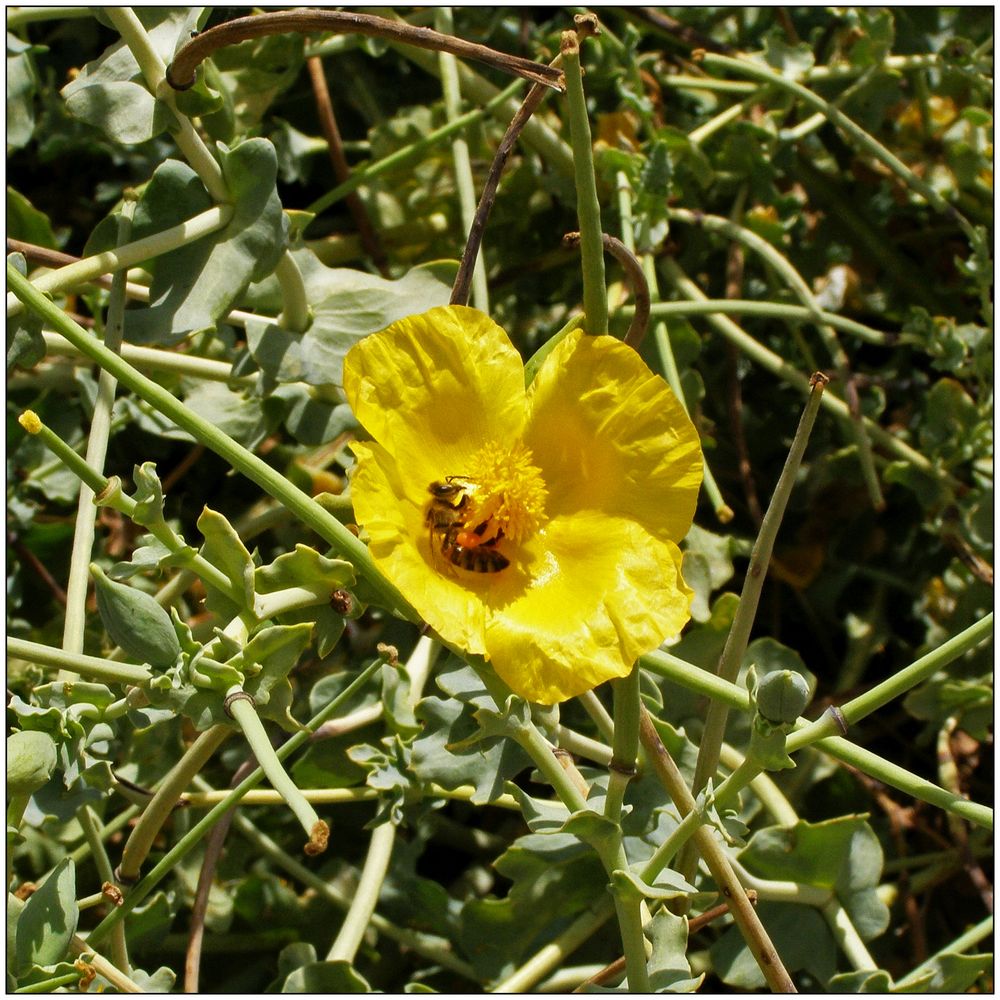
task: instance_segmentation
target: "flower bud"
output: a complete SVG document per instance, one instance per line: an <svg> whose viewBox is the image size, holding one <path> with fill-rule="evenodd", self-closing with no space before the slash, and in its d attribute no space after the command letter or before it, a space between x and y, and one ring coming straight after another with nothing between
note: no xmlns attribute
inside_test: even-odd
<svg viewBox="0 0 1000 1000"><path fill-rule="evenodd" d="M762 678L755 693L757 711L762 718L774 725L791 725L797 720L809 702L810 696L808 685L804 677L797 672L789 670L772 671Z"/></svg>
<svg viewBox="0 0 1000 1000"><path fill-rule="evenodd" d="M113 641L130 655L155 667L166 669L174 664L181 651L179 641L168 613L147 593L111 580L98 565L91 563L90 570L95 580L97 604L105 629Z"/></svg>
<svg viewBox="0 0 1000 1000"><path fill-rule="evenodd" d="M26 730L16 732L7 737L6 746L6 776L8 793L18 795L29 795L45 785L54 771L57 761L56 744L49 734L39 731Z"/></svg>

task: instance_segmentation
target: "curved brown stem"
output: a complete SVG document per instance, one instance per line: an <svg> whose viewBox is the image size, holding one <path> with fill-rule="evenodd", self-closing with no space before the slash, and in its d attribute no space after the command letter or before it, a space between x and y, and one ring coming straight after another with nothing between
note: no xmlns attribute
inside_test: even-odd
<svg viewBox="0 0 1000 1000"><path fill-rule="evenodd" d="M546 94L546 88L536 82L529 90L499 144L482 191L450 298L450 304L464 305L468 303L473 273L487 222L495 200L501 176L511 152L522 130Z"/></svg>
<svg viewBox="0 0 1000 1000"><path fill-rule="evenodd" d="M327 142L331 163L337 183L342 184L348 180L350 173L334 111L321 58L317 56L310 56L306 61L322 130ZM343 198L353 219L364 249L378 268L383 277L388 277L388 262L385 252L357 191L351 191Z"/></svg>
<svg viewBox="0 0 1000 1000"><path fill-rule="evenodd" d="M175 90L186 90L194 84L196 70L202 61L220 48L254 38L287 32L353 34L377 37L426 49L449 52L459 57L483 62L496 68L558 90L563 90L562 74L558 69L432 30L363 13L317 9L300 9L268 12L229 21L202 32L179 49L167 70L166 79Z"/></svg>
<svg viewBox="0 0 1000 1000"><path fill-rule="evenodd" d="M651 302L649 286L640 263L633 253L617 238L604 233L602 237L605 251L611 254L621 265L625 271L631 287L634 301L634 314L628 330L624 338L624 342L638 351L648 328ZM572 248L579 246L581 235L577 232L565 234L563 241L564 246Z"/></svg>

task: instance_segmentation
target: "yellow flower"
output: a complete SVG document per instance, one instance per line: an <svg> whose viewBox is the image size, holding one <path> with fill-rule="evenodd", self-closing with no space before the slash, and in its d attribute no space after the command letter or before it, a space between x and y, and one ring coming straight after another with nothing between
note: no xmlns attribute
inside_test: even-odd
<svg viewBox="0 0 1000 1000"><path fill-rule="evenodd" d="M611 337L571 333L555 346L526 390L522 361L502 329L475 309L451 305L409 317L358 343L344 359L344 388L355 415L375 440L353 444L357 459L351 489L356 518L367 531L372 558L433 629L446 641L490 660L501 679L527 700L551 705L630 672L637 657L677 634L688 620L691 592L681 577L679 542L691 524L703 468L697 431L664 381L651 373L635 351Z"/></svg>

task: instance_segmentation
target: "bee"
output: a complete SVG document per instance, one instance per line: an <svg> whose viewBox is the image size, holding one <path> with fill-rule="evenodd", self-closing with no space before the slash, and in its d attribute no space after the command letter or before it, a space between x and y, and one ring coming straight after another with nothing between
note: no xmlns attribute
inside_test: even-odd
<svg viewBox="0 0 1000 1000"><path fill-rule="evenodd" d="M468 481L463 486L462 477L449 476L445 480L432 482L428 488L431 498L426 511L425 520L430 532L432 544L454 566L467 571L479 573L497 573L509 567L509 560L496 547L504 533L488 520L472 527L468 526L467 519L470 496Z"/></svg>

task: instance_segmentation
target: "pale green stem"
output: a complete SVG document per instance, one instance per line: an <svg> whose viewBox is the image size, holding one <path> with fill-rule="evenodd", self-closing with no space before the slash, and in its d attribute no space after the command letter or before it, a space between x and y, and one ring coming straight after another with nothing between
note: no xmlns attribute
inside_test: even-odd
<svg viewBox="0 0 1000 1000"><path fill-rule="evenodd" d="M452 153L463 228L466 233L471 230L477 207L468 142L458 133L452 140ZM452 53L440 52L438 56L447 121L453 122L460 117L462 99L456 59ZM474 267L472 282L472 304L484 313L489 313L489 300L482 246ZM451 7L438 7L435 11L435 29L446 34L453 33L453 18Z"/></svg>
<svg viewBox="0 0 1000 1000"><path fill-rule="evenodd" d="M786 797L767 773L760 773L751 779L750 786L757 798L778 825L791 826L798 822L799 816ZM745 762L744 755L728 744L724 743L721 749L720 761L734 772Z"/></svg>
<svg viewBox="0 0 1000 1000"><path fill-rule="evenodd" d="M6 642L8 657L19 658L38 665L73 672L87 679L102 683L114 683L136 686L148 684L154 674L144 666L123 663L79 653L72 653L27 640L8 636Z"/></svg>
<svg viewBox="0 0 1000 1000"><path fill-rule="evenodd" d="M365 787L334 789L299 789L304 797L315 805L339 805L378 800L380 793L378 789ZM425 786L429 797L468 802L476 795L475 787L467 784L450 790L432 783ZM185 792L183 800L192 807L208 807L216 805L226 799L230 792L221 791ZM244 793L240 801L246 805L279 805L284 801L278 792L270 789L258 789ZM520 812L520 803L512 796L505 793L490 801L490 806Z"/></svg>
<svg viewBox="0 0 1000 1000"><path fill-rule="evenodd" d="M221 205L209 209L184 222L158 233L76 261L38 276L31 283L41 293L56 294L95 280L105 275L120 272L152 258L192 243L225 227L233 215L232 205ZM16 295L7 293L7 317L21 313L23 307Z"/></svg>
<svg viewBox="0 0 1000 1000"><path fill-rule="evenodd" d="M100 824L92 808L85 803L77 813L77 819L83 831L100 878L102 882L114 884L116 880L111 863L104 848ZM119 924L113 932L110 944L112 961L118 969L126 975L130 974L131 968L128 956L124 925ZM98 894L103 900L103 893Z"/></svg>
<svg viewBox="0 0 1000 1000"><path fill-rule="evenodd" d="M318 214L342 199L362 185L388 172L408 165L419 160L427 151L471 125L490 115L496 109L506 107L513 96L523 89L525 81L518 79L496 94L481 108L468 112L412 143L375 162L352 170L351 177L306 207L308 212ZM461 78L461 66L458 72Z"/></svg>
<svg viewBox="0 0 1000 1000"><path fill-rule="evenodd" d="M756 876L747 871L737 859L731 859L732 866L742 884L748 889L755 891L760 899L777 902L792 903L811 906L820 909L827 905L835 896L832 890L793 881L767 879Z"/></svg>
<svg viewBox="0 0 1000 1000"><path fill-rule="evenodd" d="M944 956L952 954L961 954L993 936L994 918L990 915L960 936L922 963L901 979L896 982L897 990L917 983L923 975L930 971L934 970L935 966Z"/></svg>
<svg viewBox="0 0 1000 1000"><path fill-rule="evenodd" d="M233 378L231 363L179 353L170 350L143 347L123 343L119 354L131 364L141 370L162 371L203 380L231 384L241 387L251 387L257 380L258 376L254 374ZM43 331L47 354L64 355L75 360L79 359L90 365L85 355L60 335Z"/></svg>
<svg viewBox="0 0 1000 1000"><path fill-rule="evenodd" d="M730 707L744 712L749 710L749 697L746 690L720 678L714 673L687 662L664 650L657 650L640 657L640 663L643 668L685 688L713 700L720 700Z"/></svg>
<svg viewBox="0 0 1000 1000"><path fill-rule="evenodd" d="M107 898L103 892L98 892L88 896L77 899L77 908L81 911L87 909L91 909L106 902Z"/></svg>
<svg viewBox="0 0 1000 1000"><path fill-rule="evenodd" d="M640 668L636 664L626 677L614 680L612 684L614 717L613 754L609 767L609 776L604 815L613 822L620 825L621 811L626 789L636 770L639 741Z"/></svg>
<svg viewBox="0 0 1000 1000"><path fill-rule="evenodd" d="M991 611L986 616L879 684L839 707L839 711L848 726L855 724L889 702L901 696L992 636L994 615ZM786 752L790 753L815 741L815 734L824 735L830 724L821 719L790 735L786 743Z"/></svg>
<svg viewBox="0 0 1000 1000"><path fill-rule="evenodd" d="M590 963L581 965L565 966L556 970L552 975L538 983L536 992L540 994L554 994L565 995L573 992L576 988L602 971L606 965L602 963Z"/></svg>
<svg viewBox="0 0 1000 1000"><path fill-rule="evenodd" d="M880 331L853 320L822 309L817 313L806 307L791 304L739 299L706 299L702 301L689 301L653 302L650 310L651 318L711 314L728 314L761 316L798 321L808 321L815 315L824 323L854 335L864 342L886 347L899 343L910 343L908 336ZM632 306L626 304L621 311L627 317L634 311Z"/></svg>
<svg viewBox="0 0 1000 1000"><path fill-rule="evenodd" d="M255 787L264 777L263 769L259 766L235 788L231 790L224 800L214 807L178 841L136 886L128 894L123 904L109 913L91 933L90 940L99 942L140 903L149 895L160 881L173 871L175 867L201 840L226 812L236 804L246 792ZM313 731L336 712L338 708L364 686L381 667L383 660L376 659L360 672L344 689L325 706L298 732L289 738L277 752L278 760L283 760L303 746Z"/></svg>
<svg viewBox="0 0 1000 1000"><path fill-rule="evenodd" d="M717 670L720 679L733 682L737 676L747 644L778 530L802 460L823 393L823 383L815 384L805 407L783 469L755 541L739 603ZM699 750L693 785L698 792L716 771L728 714L728 705L713 700L709 706Z"/></svg>
<svg viewBox="0 0 1000 1000"><path fill-rule="evenodd" d="M577 696L578 700L594 723L598 731L608 744L613 740L614 725L611 717L594 691L592 690Z"/></svg>
<svg viewBox="0 0 1000 1000"><path fill-rule="evenodd" d="M710 829L700 824L694 835L697 850L705 861L718 888L728 900L731 914L772 992L795 992L795 988L779 956L751 904L729 860ZM640 737L650 763L682 818L697 810L696 802L680 771L664 746L645 708L641 708Z"/></svg>
<svg viewBox="0 0 1000 1000"><path fill-rule="evenodd" d="M821 911L839 947L854 969L858 971L877 970L878 966L869 952L846 910L836 895L822 907Z"/></svg>
<svg viewBox="0 0 1000 1000"><path fill-rule="evenodd" d="M90 7L70 6L52 6L50 7L7 7L6 22L6 29L12 32L16 29L31 23L55 20L76 19L94 16Z"/></svg>
<svg viewBox="0 0 1000 1000"><path fill-rule="evenodd" d="M649 977L647 963L647 944L643 932L643 909L639 898L634 899L622 893L615 892L612 896L620 931L626 963L626 973L629 992L648 995L652 992Z"/></svg>
<svg viewBox="0 0 1000 1000"><path fill-rule="evenodd" d="M320 584L316 584L311 587L291 587L270 593L255 596L254 615L261 621L292 610L328 603L330 599L329 587L324 587Z"/></svg>
<svg viewBox="0 0 1000 1000"><path fill-rule="evenodd" d="M178 146L216 203L228 202L230 196L219 165L189 119L177 110L174 90L166 81L166 67L155 50L145 29L133 11L126 7L105 7L101 9L119 32L138 63L149 90L156 99L164 103L174 115L176 128L172 133Z"/></svg>
<svg viewBox="0 0 1000 1000"><path fill-rule="evenodd" d="M274 749L250 698L237 686L228 690L229 714L242 732L256 759L274 790L278 792L296 817L308 837L306 854L320 853L325 850L328 828L285 770Z"/></svg>
<svg viewBox="0 0 1000 1000"><path fill-rule="evenodd" d="M606 767L611 763L613 755L612 748L605 744L576 732L560 724L558 728L558 743L560 748Z"/></svg>
<svg viewBox="0 0 1000 1000"><path fill-rule="evenodd" d="M274 841L258 829L238 810L233 817L233 827L265 855L325 901L342 910L348 910L351 900L340 892L330 880L321 877L282 850ZM458 974L471 981L478 982L478 978L470 965L455 955L450 943L436 936L403 928L374 912L369 921L375 931L397 942L404 947Z"/></svg>
<svg viewBox="0 0 1000 1000"><path fill-rule="evenodd" d="M140 812L141 807L137 805L129 805L105 825L100 827L99 836L102 842L108 839L130 823L133 818ZM72 851L68 856L78 865L91 854L91 848L88 842L84 841L81 845Z"/></svg>
<svg viewBox="0 0 1000 1000"><path fill-rule="evenodd" d="M99 498L108 490L112 483L78 454L30 411L26 411L19 420L28 432L37 436L47 448ZM224 573L198 553L191 554L182 538L173 531L164 520L143 526L167 548L178 556L181 564L195 572L207 583L221 591L238 606L242 606L243 596ZM136 505L134 500L118 490L111 505L133 521ZM248 616L251 612L247 609L241 613Z"/></svg>
<svg viewBox="0 0 1000 1000"><path fill-rule="evenodd" d="M753 361L787 383L805 392L809 392L809 379L777 354L756 341L725 315L711 315L708 320L722 335ZM953 488L961 488L961 484L944 470L935 465L919 452L872 421L864 417L866 429L873 441L894 455ZM663 267L673 284L686 298L701 302L707 301L707 296L688 278L673 258L663 258ZM847 421L852 419L848 405L829 391L823 394L822 405L839 419Z"/></svg>
<svg viewBox="0 0 1000 1000"><path fill-rule="evenodd" d="M694 146L699 146L709 139L714 134L733 122L739 120L749 107L753 97L728 108L688 133L688 139Z"/></svg>
<svg viewBox="0 0 1000 1000"><path fill-rule="evenodd" d="M326 957L327 961L338 961L353 962L373 915L381 887L387 873L396 834L396 826L390 820L375 828L372 835L367 856L346 917Z"/></svg>
<svg viewBox="0 0 1000 1000"><path fill-rule="evenodd" d="M702 815L696 809L687 814L661 843L645 863L641 871L641 878L648 883L652 883L664 868L668 866L675 856L697 831L704 821Z"/></svg>
<svg viewBox="0 0 1000 1000"><path fill-rule="evenodd" d="M161 781L153 797L146 806L137 823L133 828L125 845L117 874L119 882L132 882L139 877L142 864L148 856L155 839L183 793L195 776L233 731L228 725L217 725L201 733Z"/></svg>
<svg viewBox="0 0 1000 1000"><path fill-rule="evenodd" d="M720 93L742 95L749 95L754 93L759 89L756 85L739 81L721 80L711 77L704 77L670 73L661 75L658 79L660 83L668 88L687 90L700 90L713 93Z"/></svg>
<svg viewBox="0 0 1000 1000"><path fill-rule="evenodd" d="M814 723L801 720L796 724L799 730L809 727L815 746L836 759L851 765L890 786L989 829L993 826L993 810L960 797L840 737L824 735L837 730L836 723L826 714ZM724 681L714 674L662 651L658 651L640 658L643 667L697 693L723 701L732 708L749 711L749 698L745 689ZM796 732L789 737L794 749L802 749Z"/></svg>
<svg viewBox="0 0 1000 1000"><path fill-rule="evenodd" d="M592 139L582 79L579 43L575 32L564 32L561 49L566 82L566 97L574 166L583 278L583 303L587 333L594 335L606 334L608 330L608 306L604 264L603 234L594 167Z"/></svg>
<svg viewBox="0 0 1000 1000"><path fill-rule="evenodd" d="M279 261L274 272L281 288L282 302L282 311L277 321L281 327L293 333L304 333L311 323L311 314L302 275L292 254L286 249Z"/></svg>
<svg viewBox="0 0 1000 1000"><path fill-rule="evenodd" d="M602 898L596 902L553 940L545 945L528 960L491 989L490 993L523 993L528 991L544 977L565 962L573 952L606 923L614 913L613 902L608 898Z"/></svg>
<svg viewBox="0 0 1000 1000"><path fill-rule="evenodd" d="M100 975L121 993L139 994L147 992L127 976L112 963L94 950L90 943L89 938L85 939L75 933L70 940L70 953L76 956L90 956L85 959L94 969Z"/></svg>
<svg viewBox="0 0 1000 1000"><path fill-rule="evenodd" d="M327 956L327 961L343 960L349 963L353 962L366 930L372 920L380 891L387 873L396 834L396 825L390 820L376 828L372 835L366 860L348 912ZM407 701L411 710L417 705L441 647L430 637L425 635L420 637L405 667L411 681Z"/></svg>
<svg viewBox="0 0 1000 1000"><path fill-rule="evenodd" d="M81 482L79 493L66 594L66 605L62 646L69 653L83 653L86 618L86 599L90 580L89 571L95 533L94 493L87 484ZM116 387L116 381L108 372L101 370L85 459L88 466L99 473L103 470L107 452ZM113 279L105 329L104 346L111 351L120 353L123 334L125 298L124 288L125 272L118 271ZM125 244L130 237L135 207L134 199L125 198L117 225L118 244ZM74 675L68 673L59 679L68 680Z"/></svg>
<svg viewBox="0 0 1000 1000"><path fill-rule="evenodd" d="M308 495L293 485L264 461L240 445L210 422L196 414L167 391L89 337L83 329L37 291L8 262L8 283L21 299L92 359L116 376L120 382L224 459L284 505L355 565L385 607L393 609L411 621L418 620L416 614L402 596L376 567L366 546Z"/></svg>
<svg viewBox="0 0 1000 1000"><path fill-rule="evenodd" d="M993 830L993 809L941 788L933 783L840 737L833 736L819 740L815 745L830 755L893 787L989 830Z"/></svg>
<svg viewBox="0 0 1000 1000"><path fill-rule="evenodd" d="M568 773L558 762L551 747L534 724L530 722L518 730L514 736L529 755L544 778L554 789L562 802L572 813L587 809L586 800ZM621 893L614 893L614 900L631 988L640 992L649 992L645 940L642 933L641 898L630 898ZM616 847L597 851L609 876L615 869L628 870L628 863L619 837ZM491 693L495 701L503 702L503 695Z"/></svg>
<svg viewBox="0 0 1000 1000"><path fill-rule="evenodd" d="M782 277L807 309L832 359L846 392L851 378L849 360L832 326L822 322L820 306L808 285L788 259L770 243L752 231L730 220L718 216L699 214L683 209L668 209L668 216L673 220L701 227L708 231L738 242L757 253ZM884 508L884 501L875 471L870 442L860 412L851 413L853 430L864 480L874 507L878 510Z"/></svg>

